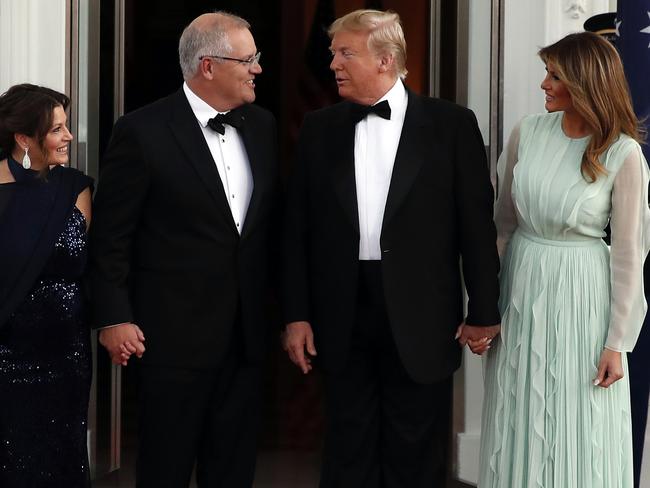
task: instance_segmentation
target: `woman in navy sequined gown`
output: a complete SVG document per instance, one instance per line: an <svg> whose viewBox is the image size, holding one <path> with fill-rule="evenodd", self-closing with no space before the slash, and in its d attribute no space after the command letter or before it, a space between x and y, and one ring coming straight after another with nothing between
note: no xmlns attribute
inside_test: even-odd
<svg viewBox="0 0 650 488"><path fill-rule="evenodd" d="M68 160L68 147L72 137L66 126L67 97L55 91L32 85L16 85L0 96L0 486L4 488L73 488L90 486L86 442L88 401L91 377L91 352L80 281L86 264L86 233L90 218L90 196L92 180L76 170L62 167Z"/></svg>

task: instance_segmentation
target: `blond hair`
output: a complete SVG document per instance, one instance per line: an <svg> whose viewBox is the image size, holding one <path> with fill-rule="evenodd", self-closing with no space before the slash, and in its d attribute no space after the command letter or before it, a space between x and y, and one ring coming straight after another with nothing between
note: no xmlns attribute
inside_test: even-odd
<svg viewBox="0 0 650 488"><path fill-rule="evenodd" d="M406 68L406 43L399 15L392 11L383 11L367 9L359 9L335 20L329 28L328 33L331 39L339 31L343 30L350 31L367 31L369 35L367 43L369 50L376 54L390 53L393 57L397 73L403 80L408 72Z"/></svg>
<svg viewBox="0 0 650 488"><path fill-rule="evenodd" d="M565 85L572 99L573 105L578 113L586 122L592 133L591 139L583 155L581 166L582 175L591 182L608 172L598 159L623 132L639 142L643 140L643 132L633 109L630 95L621 60L615 48L607 41L598 35L590 32L584 32L566 36L555 43L541 49L538 54L545 64L553 64L556 74Z"/></svg>

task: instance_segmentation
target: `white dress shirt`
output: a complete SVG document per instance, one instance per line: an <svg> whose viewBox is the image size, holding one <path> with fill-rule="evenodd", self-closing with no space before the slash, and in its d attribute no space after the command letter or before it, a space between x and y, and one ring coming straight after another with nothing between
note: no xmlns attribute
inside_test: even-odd
<svg viewBox="0 0 650 488"><path fill-rule="evenodd" d="M355 172L360 233L359 260L381 260L380 239L384 214L394 163L403 126L408 100L408 95L402 82L399 78L394 85L377 103L387 99L391 109L390 121L371 113L356 125L354 149Z"/></svg>
<svg viewBox="0 0 650 488"><path fill-rule="evenodd" d="M236 129L230 125L224 124L225 130L224 136L218 133L207 126L208 121L219 113L190 90L189 86L184 82L183 89L192 110L201 128L210 152L217 167L237 230L241 234L253 189L253 180L247 153L241 137Z"/></svg>

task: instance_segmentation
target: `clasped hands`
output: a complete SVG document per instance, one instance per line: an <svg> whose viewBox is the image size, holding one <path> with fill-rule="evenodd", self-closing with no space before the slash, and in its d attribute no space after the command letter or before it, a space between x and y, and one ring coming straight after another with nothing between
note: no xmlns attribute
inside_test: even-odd
<svg viewBox="0 0 650 488"><path fill-rule="evenodd" d="M139 327L133 323L123 323L110 327L101 330L99 334L99 341L107 350L113 363L118 365L127 366L129 359L133 353L140 359L145 351L144 342L145 338L143 333Z"/></svg>
<svg viewBox="0 0 650 488"><path fill-rule="evenodd" d="M468 326L463 322L458 327L455 338L463 348L466 344L474 354L481 355L488 351L490 349L492 340L500 333L501 326L498 324L491 326Z"/></svg>

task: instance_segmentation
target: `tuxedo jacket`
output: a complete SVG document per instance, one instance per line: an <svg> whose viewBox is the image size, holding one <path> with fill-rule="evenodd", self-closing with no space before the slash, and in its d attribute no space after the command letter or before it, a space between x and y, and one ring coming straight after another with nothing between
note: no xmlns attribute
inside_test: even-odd
<svg viewBox="0 0 650 488"><path fill-rule="evenodd" d="M392 173L380 238L382 275L387 311L398 352L407 371L416 382L429 383L448 377L460 365L461 349L454 339L456 329L463 319L463 299L461 269L469 298L466 322L475 325L493 325L499 323L496 236L493 220L493 194L482 138L473 112L443 100L421 97L409 91L406 114ZM355 322L358 283L359 229L354 160L355 125L350 116L351 103L343 102L307 115L302 126L287 197L283 241L283 303L286 322L305 320L310 322L314 331L318 357L325 369L341 370L349 353L351 332Z"/></svg>
<svg viewBox="0 0 650 488"><path fill-rule="evenodd" d="M277 186L276 125L271 113L252 104L241 107L244 124L240 131L250 164L254 187L241 235L237 231L217 169L199 125L182 90L120 118L116 123L103 160L94 207L90 252L90 277L95 327L132 321L141 326L146 339L143 363L191 368L206 368L218 365L232 337L235 322L241 329L247 356L252 361L262 357L266 322L264 303L268 295L269 236Z"/></svg>

